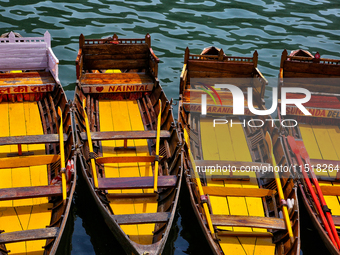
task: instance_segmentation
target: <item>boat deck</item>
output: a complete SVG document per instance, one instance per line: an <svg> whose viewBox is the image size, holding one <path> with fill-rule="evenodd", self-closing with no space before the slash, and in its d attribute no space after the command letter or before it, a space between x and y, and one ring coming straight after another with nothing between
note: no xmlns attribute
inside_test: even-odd
<svg viewBox="0 0 340 255"><path fill-rule="evenodd" d="M299 124L299 128L306 148L309 155L311 159L316 159L333 160L340 161L340 130L338 126L321 125ZM332 211L332 215L340 215L340 204L339 202L340 196L333 196L325 195L325 199L328 206ZM325 166L321 166L322 171L318 171L318 170L314 168L315 173L319 176L334 177L336 176L337 171L335 170L332 171L328 169L324 170ZM319 181L320 186L340 186L340 184L332 182Z"/></svg>
<svg viewBox="0 0 340 255"><path fill-rule="evenodd" d="M207 118L200 118L200 128L203 156L204 160L220 160L233 161L252 162L252 160L242 125L233 125L231 128L230 124L217 125L214 129L212 119ZM213 214L228 215L254 216L265 217L262 199L257 197L225 197L209 196ZM225 254L275 254L275 244L272 243L272 238L268 237L235 237L218 235L219 243L222 249ZM255 172L235 172L234 175L249 175L250 181L237 181L229 180L213 181L207 175L207 186L226 187L259 188L257 181ZM248 232L268 232L264 229L243 227L218 227L218 229L222 229L227 231ZM234 118L233 123L240 121ZM222 173L228 175L230 173ZM222 174L217 172L216 174Z"/></svg>
<svg viewBox="0 0 340 255"><path fill-rule="evenodd" d="M123 100L119 101L107 100L99 100L100 131L140 131L144 130L144 126L142 120L140 111L136 100ZM108 196L111 208L115 215L150 213L156 213L158 206L157 198L155 196L151 197L135 198L120 198ZM120 177L134 177L153 176L152 168L150 163L106 163L104 166L105 177L109 178ZM125 141L121 140L116 140L102 141L103 157L122 156L149 156L149 151L148 144L146 139L139 139L137 140L128 140L127 146L132 146L136 147L136 151L129 151L125 150L115 151L113 147L123 147ZM153 232L156 224L139 224L137 225L122 225L121 228L129 237L133 241L140 244L153 244ZM127 190L108 190L109 194L116 193L153 193L153 189L131 189Z"/></svg>
<svg viewBox="0 0 340 255"><path fill-rule="evenodd" d="M5 231L5 233L16 231L44 228L50 224L51 216L51 210L47 209L54 206L48 203L48 198L35 198L31 199L22 199L16 200L0 201L0 229ZM0 105L0 136L41 135L43 132L39 110L36 102L18 102L14 103L2 102ZM37 166L2 169L0 168L0 188L6 188L19 187L48 185L48 180L47 165ZM31 255L43 254L46 240L39 240L37 241L31 241L6 244L7 250L11 250L10 254ZM22 151L25 152L29 151L34 153L34 155L41 155L45 154L45 145L39 144L33 144L31 145L22 145ZM8 153L17 153L19 148L15 145L8 145L6 146L0 146L0 157L7 157ZM17 83L21 83L18 79Z"/></svg>

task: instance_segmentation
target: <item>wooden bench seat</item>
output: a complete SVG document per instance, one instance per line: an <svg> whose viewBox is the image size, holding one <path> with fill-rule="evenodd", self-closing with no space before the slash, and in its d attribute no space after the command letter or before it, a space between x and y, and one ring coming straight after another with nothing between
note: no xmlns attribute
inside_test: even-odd
<svg viewBox="0 0 340 255"><path fill-rule="evenodd" d="M50 238L54 238L57 236L59 228L55 227L50 227L52 228L46 228L29 230L12 232L0 234L0 244L12 243L17 242L46 239Z"/></svg>
<svg viewBox="0 0 340 255"><path fill-rule="evenodd" d="M144 84L149 83L153 84L154 80L150 76L146 74L132 73L85 73L80 81L81 85L96 85L100 84L105 85L109 85L130 84Z"/></svg>
<svg viewBox="0 0 340 255"><path fill-rule="evenodd" d="M125 189L142 189L153 188L154 186L154 177L152 176L150 177L132 177L110 178L99 178L98 181L98 189L102 190ZM159 176L158 179L158 187L160 188L164 188L175 187L177 182L177 176L171 175L169 176Z"/></svg>
<svg viewBox="0 0 340 255"><path fill-rule="evenodd" d="M0 158L0 172L2 170L1 169L12 168L26 167L44 165L50 164L55 162L59 160L61 155L57 155L51 154L49 155L42 155L22 156L12 157Z"/></svg>
<svg viewBox="0 0 340 255"><path fill-rule="evenodd" d="M150 163L155 161L155 156L115 156L111 157L102 157L96 158L96 162L99 164L112 163L133 163ZM161 155L159 158L163 158Z"/></svg>
<svg viewBox="0 0 340 255"><path fill-rule="evenodd" d="M223 226L242 227L246 227L259 228L270 229L285 230L286 228L285 224L284 219L276 218L265 217L249 216L244 216L224 215L211 215L212 224L215 226Z"/></svg>
<svg viewBox="0 0 340 255"><path fill-rule="evenodd" d="M10 188L0 189L0 201L11 200L16 199L14 200L20 199L33 198L44 197L61 196L62 194L62 189L61 185L49 185L45 186L34 186L26 187Z"/></svg>
<svg viewBox="0 0 340 255"><path fill-rule="evenodd" d="M253 188L233 187L225 187L207 186L203 186L204 195L205 194L207 194L211 196L220 196L224 197L228 196L237 197L262 197L271 196L276 193L274 190L267 189Z"/></svg>
<svg viewBox="0 0 340 255"><path fill-rule="evenodd" d="M135 139L156 139L157 135L157 131L109 131L105 132L91 132L91 137L92 141L107 140L114 140ZM170 138L170 132L165 130L161 130L160 133L160 137L161 139L165 139ZM83 131L80 135L82 140L85 141L87 140L87 134Z"/></svg>
<svg viewBox="0 0 340 255"><path fill-rule="evenodd" d="M148 213L134 214L114 215L111 217L120 225L129 225L139 224L160 223L165 223L169 220L171 213L169 212L158 212L156 213Z"/></svg>
<svg viewBox="0 0 340 255"><path fill-rule="evenodd" d="M4 137L0 137L0 146L3 145L7 145L26 144L38 144L55 143L59 143L59 135L57 134L46 134L42 135L14 136ZM64 134L64 141L68 140L67 139L67 134Z"/></svg>

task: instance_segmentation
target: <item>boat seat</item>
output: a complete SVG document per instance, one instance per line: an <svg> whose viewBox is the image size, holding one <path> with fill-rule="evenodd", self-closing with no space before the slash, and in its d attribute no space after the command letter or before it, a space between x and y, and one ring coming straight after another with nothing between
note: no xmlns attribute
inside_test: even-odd
<svg viewBox="0 0 340 255"><path fill-rule="evenodd" d="M0 189L0 201L11 200L24 199L29 198L48 197L57 196L61 196L62 194L62 189L61 185L48 185L46 186L32 186L28 187L8 188Z"/></svg>
<svg viewBox="0 0 340 255"><path fill-rule="evenodd" d="M57 155L51 154L49 155L42 155L22 156L12 157L0 158L0 163L1 169L12 168L26 167L44 165L51 164L58 161L60 159L60 155Z"/></svg>
<svg viewBox="0 0 340 255"><path fill-rule="evenodd" d="M154 177L152 176L150 177L132 177L110 178L98 178L98 189L102 190L123 189L144 189L153 188L154 186ZM164 188L175 187L177 182L177 176L173 175L169 175L171 176L158 176L158 188Z"/></svg>
<svg viewBox="0 0 340 255"><path fill-rule="evenodd" d="M273 234L270 232L247 232L235 231L219 230L217 233L218 236L222 236L239 237L273 237Z"/></svg>
<svg viewBox="0 0 340 255"><path fill-rule="evenodd" d="M220 196L224 197L228 196L241 197L262 197L271 196L276 193L276 191L268 189L253 188L235 187L224 187L208 186L204 186L203 188L204 194L207 194L211 196Z"/></svg>
<svg viewBox="0 0 340 255"><path fill-rule="evenodd" d="M248 175L217 175L213 174L212 176L211 174L211 180L214 181L250 181L250 176Z"/></svg>
<svg viewBox="0 0 340 255"><path fill-rule="evenodd" d="M150 76L146 74L134 73L84 73L80 81L81 85L96 85L100 84L107 85L120 85L141 84L139 85L146 84L154 84L153 80Z"/></svg>
<svg viewBox="0 0 340 255"><path fill-rule="evenodd" d="M246 216L224 215L216 215L212 214L211 216L212 224L215 226L222 226L243 227L259 228L270 229L284 230L286 229L286 225L285 224L284 219L278 218L264 217L250 216Z"/></svg>
<svg viewBox="0 0 340 255"><path fill-rule="evenodd" d="M111 217L120 225L129 225L139 224L160 223L165 223L169 220L171 213L169 212L158 212L156 213L148 213L134 214L114 215Z"/></svg>
<svg viewBox="0 0 340 255"><path fill-rule="evenodd" d="M1 94L32 93L48 92L53 91L56 84L56 82L50 72L24 72L22 73L1 73L0 78L0 90Z"/></svg>
<svg viewBox="0 0 340 255"><path fill-rule="evenodd" d="M0 137L0 145L7 145L26 144L38 144L55 143L59 143L59 135L57 134L46 134L42 135L36 135L18 136ZM67 139L67 134L64 134L64 141L68 140Z"/></svg>
<svg viewBox="0 0 340 255"><path fill-rule="evenodd" d="M340 196L340 186L320 186L322 192L324 196ZM315 187L314 190L316 191Z"/></svg>
<svg viewBox="0 0 340 255"><path fill-rule="evenodd" d="M96 162L99 164L112 163L150 163L155 161L156 157L154 156L115 156L111 157L100 157L96 158ZM159 155L159 159L161 159L164 157L160 156Z"/></svg>
<svg viewBox="0 0 340 255"><path fill-rule="evenodd" d="M157 135L157 131L151 130L153 131L118 131L96 132L91 132L91 137L92 141L109 140L116 140L137 139L156 139ZM160 138L162 139L166 139L170 138L170 132L165 130L161 130L160 133ZM85 141L87 140L87 136L86 132L82 132L80 135L82 140Z"/></svg>
<svg viewBox="0 0 340 255"><path fill-rule="evenodd" d="M4 233L0 234L0 244L4 244L18 242L35 240L39 240L51 238L55 238L57 236L59 228L55 227L50 227L52 228L46 228L29 230Z"/></svg>

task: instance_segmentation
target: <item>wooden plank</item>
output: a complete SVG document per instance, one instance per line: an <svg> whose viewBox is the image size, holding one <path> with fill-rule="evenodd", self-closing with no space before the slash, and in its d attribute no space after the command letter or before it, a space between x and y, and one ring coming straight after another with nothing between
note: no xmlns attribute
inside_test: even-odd
<svg viewBox="0 0 340 255"><path fill-rule="evenodd" d="M0 189L0 200L13 200L29 198L45 197L60 196L62 193L61 185L50 185L46 186L36 186L28 187L10 188Z"/></svg>
<svg viewBox="0 0 340 255"><path fill-rule="evenodd" d="M8 79L1 78L0 81L0 86L11 86L30 85L37 85L55 84L55 82L52 76L38 77L40 76L36 77L27 77L7 78Z"/></svg>
<svg viewBox="0 0 340 255"><path fill-rule="evenodd" d="M111 217L120 225L128 225L138 224L159 223L165 223L169 220L171 213L169 212L158 212L156 213L148 213L134 214L114 215Z"/></svg>
<svg viewBox="0 0 340 255"><path fill-rule="evenodd" d="M228 231L220 231L216 234L218 234L218 236L225 236L248 237L273 237L273 234L270 232L246 232Z"/></svg>
<svg viewBox="0 0 340 255"><path fill-rule="evenodd" d="M340 216L334 216L333 214L332 219L333 217L333 221L335 225L336 226L340 226Z"/></svg>
<svg viewBox="0 0 340 255"><path fill-rule="evenodd" d="M203 189L205 194L208 194L212 196L223 196L243 197L259 197L272 196L270 195L277 193L274 191L269 189L253 188L233 187L210 187L204 186Z"/></svg>
<svg viewBox="0 0 340 255"><path fill-rule="evenodd" d="M205 61L189 60L188 63L188 68L189 72L192 71L216 72L227 73L234 73L241 74L243 75L248 73L251 74L254 70L254 64L252 63L241 63L221 62Z"/></svg>
<svg viewBox="0 0 340 255"><path fill-rule="evenodd" d="M156 139L157 132L155 131L108 131L104 132L91 132L91 135L92 141L107 140L113 140L134 139ZM161 139L166 139L170 138L170 132L166 130L161 130L160 135ZM85 141L87 140L87 136L85 132L82 132L80 135L82 140Z"/></svg>
<svg viewBox="0 0 340 255"><path fill-rule="evenodd" d="M246 176L242 175L234 175L230 176L226 175L220 175L214 174L211 176L211 180L213 181L217 181L221 180L226 181L250 181L250 178L247 174Z"/></svg>
<svg viewBox="0 0 340 255"><path fill-rule="evenodd" d="M318 146L316 139L313 132L312 126L308 124L299 124L299 127L302 137L304 143L311 160L316 159L321 160L322 158L321 153Z"/></svg>
<svg viewBox="0 0 340 255"><path fill-rule="evenodd" d="M189 72L188 72L191 79L194 78L251 78L253 77L252 73L248 73L250 72L244 74L236 73L219 72L209 71L193 71L189 70Z"/></svg>
<svg viewBox="0 0 340 255"><path fill-rule="evenodd" d="M83 69L87 70L108 69L138 69L142 68L143 69L147 68L148 64L147 60L145 59L137 59L135 60L87 60L85 61Z"/></svg>
<svg viewBox="0 0 340 255"><path fill-rule="evenodd" d="M149 48L146 44L98 44L94 44L92 45L83 45L82 49L85 56L86 58L86 55L115 55L117 54L121 55L130 54L143 54L148 52Z"/></svg>
<svg viewBox="0 0 340 255"><path fill-rule="evenodd" d="M286 228L285 224L283 219L277 218L264 217L248 216L223 215L211 215L211 218L214 226L237 226L257 228L271 229L280 230L285 230Z"/></svg>
<svg viewBox="0 0 340 255"><path fill-rule="evenodd" d="M12 136L0 137L0 145L8 145L27 144L38 144L55 143L59 143L59 135L57 134L46 134L44 135L28 135L16 136ZM64 141L68 140L67 139L67 134L64 134Z"/></svg>
<svg viewBox="0 0 340 255"><path fill-rule="evenodd" d="M0 138L3 136L9 137L9 104L5 102L1 102L3 103L0 103ZM12 170L10 169L0 169L0 188L11 188L12 186ZM0 146L0 158L7 157L7 155L10 151L10 146ZM11 207L12 205L12 201L0 201L0 207Z"/></svg>
<svg viewBox="0 0 340 255"><path fill-rule="evenodd" d="M49 77L51 76L50 72L38 71L29 71L31 72L15 73L0 73L0 80L7 79L27 78L37 78L44 79L44 77Z"/></svg>
<svg viewBox="0 0 340 255"><path fill-rule="evenodd" d="M328 160L337 160L338 158L336 152L333 147L331 139L327 131L327 127L322 125L312 125L312 128L315 136L322 155L322 158Z"/></svg>
<svg viewBox="0 0 340 255"><path fill-rule="evenodd" d="M54 238L58 235L59 228L55 227L51 227L53 228L48 228L29 230L21 231L6 233L1 234L0 237L0 244L12 243L17 242L25 241L38 240L45 239Z"/></svg>
<svg viewBox="0 0 340 255"><path fill-rule="evenodd" d="M16 157L0 158L0 162L1 168L5 169L6 168L17 168L34 166L51 164L59 160L60 159L60 155L35 155L31 156L20 156ZM18 170L13 169L13 173L14 172Z"/></svg>
<svg viewBox="0 0 340 255"><path fill-rule="evenodd" d="M44 203L46 204L34 205L33 206L32 211L30 217L29 223L27 229L30 230L44 228L50 224L51 224L52 210L48 209L53 207L53 203ZM27 252L28 254L37 253L43 254L44 250L43 246L46 245L46 240L38 240L36 241L26 242L26 246Z"/></svg>
<svg viewBox="0 0 340 255"><path fill-rule="evenodd" d="M150 76L133 73L123 73L124 75L120 73L108 73L104 74L101 73L97 74L92 74L89 76L90 74L85 74L81 81L80 81L82 85L104 84L136 84L149 83L153 83L154 81ZM95 75L99 75L97 77L93 76Z"/></svg>
<svg viewBox="0 0 340 255"><path fill-rule="evenodd" d="M26 131L27 135L44 135L39 109L37 103L38 102L24 102L24 109L26 120ZM43 186L48 185L48 176L47 165L41 165L39 166L31 166L30 168L31 186ZM45 144L28 144L28 151L34 152L34 155L45 155ZM48 198L33 198L33 204L48 203Z"/></svg>
<svg viewBox="0 0 340 255"><path fill-rule="evenodd" d="M10 132L10 136L18 136L27 135L26 126L26 118L24 108L24 103L9 103L9 118ZM12 187L24 187L31 186L30 170L29 167L19 167L21 168L12 169ZM32 199L28 199L24 200L13 200L13 206L21 206L32 205L33 201ZM13 153L18 153L18 145L10 145L11 151ZM27 152L28 148L27 145L22 145L22 152Z"/></svg>
<svg viewBox="0 0 340 255"><path fill-rule="evenodd" d="M102 157L96 158L96 162L99 164L110 163L125 163L129 162L142 163L150 163L155 161L155 156L116 156L112 157ZM159 158L163 158L161 155Z"/></svg>
<svg viewBox="0 0 340 255"><path fill-rule="evenodd" d="M340 196L340 186L322 186L320 187L322 192L324 196ZM333 208L331 207L330 207L331 209Z"/></svg>
<svg viewBox="0 0 340 255"><path fill-rule="evenodd" d="M120 178L99 178L98 181L99 185L98 189L102 190L113 189L139 189L152 188L153 186L153 177L122 177ZM168 188L175 187L177 182L177 176L171 175L169 176L159 176L158 183L159 188Z"/></svg>
<svg viewBox="0 0 340 255"><path fill-rule="evenodd" d="M340 75L340 65L323 64L319 63L307 63L299 62L285 61L284 66L284 72L291 72L308 73L317 74L336 75Z"/></svg>

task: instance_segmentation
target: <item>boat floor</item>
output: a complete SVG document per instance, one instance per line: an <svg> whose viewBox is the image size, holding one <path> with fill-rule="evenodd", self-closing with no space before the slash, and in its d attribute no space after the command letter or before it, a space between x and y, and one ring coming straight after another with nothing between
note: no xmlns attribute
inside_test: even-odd
<svg viewBox="0 0 340 255"><path fill-rule="evenodd" d="M135 100L123 100L119 101L109 100L99 100L100 131L139 131L144 130L144 127L137 101ZM153 213L157 213L158 203L156 197L130 198L113 198L108 195L112 211L117 215L130 214ZM152 168L150 163L106 163L104 166L105 177L109 178L120 177L132 177L153 176ZM102 141L103 157L122 156L145 156L149 155L149 151L148 144L146 139L140 139L136 140L128 140L128 146L135 146L137 151L131 151L123 150L115 151L113 147L123 147L125 141L121 140ZM153 232L155 228L155 224L139 224L137 225L122 225L121 228L129 237L133 241L140 244L153 244ZM111 193L153 193L153 189L130 189L126 190L113 190L107 192Z"/></svg>
<svg viewBox="0 0 340 255"><path fill-rule="evenodd" d="M338 126L315 125L303 124L299 124L299 128L301 133L304 144L311 159L316 159L333 160L340 161L340 130ZM324 196L328 206L331 210L333 215L340 215L340 205L339 201L340 197L340 193L339 196ZM325 166L321 166L321 172L314 168L316 175L321 176L331 177L335 177L337 172L336 170L323 170ZM340 186L340 183L320 181L320 186Z"/></svg>
<svg viewBox="0 0 340 255"><path fill-rule="evenodd" d="M20 199L16 200L0 201L0 229L5 231L5 233L16 231L44 228L50 224L51 216L51 210L47 210L54 205L48 203L48 198L35 198L31 199ZM43 134L43 130L37 102L21 102L14 103L2 102L0 105L0 137L27 135L38 135ZM47 165L37 166L15 168L3 169L0 168L0 188L6 188L19 187L48 185L48 180ZM26 254L33 255L43 254L46 240L40 240L36 241L31 241L6 244L7 250L11 250L11 254L18 254L22 255ZM31 144L33 145L22 145L22 151L25 152L29 151L34 153L34 155L40 155L45 154L45 145ZM0 146L0 158L7 157L7 153L17 153L19 148L15 145Z"/></svg>
<svg viewBox="0 0 340 255"><path fill-rule="evenodd" d="M232 127L228 124L213 126L213 118L200 118L200 129L203 158L205 160L220 160L235 161L252 162L252 160L242 125L233 125ZM264 217L264 210L261 198L249 197L225 197L209 196L213 214L228 215L255 216ZM225 254L275 254L275 245L270 237L241 237L217 236L220 240L219 244ZM254 188L259 188L257 181L255 172L235 172L234 175L249 175L250 181L222 181L213 181L207 174L207 186L231 187ZM218 229L241 232L267 232L266 229L243 227L218 227ZM239 122L239 119L233 119L233 122ZM229 175L229 173L222 174ZM215 173L220 175L221 173Z"/></svg>

